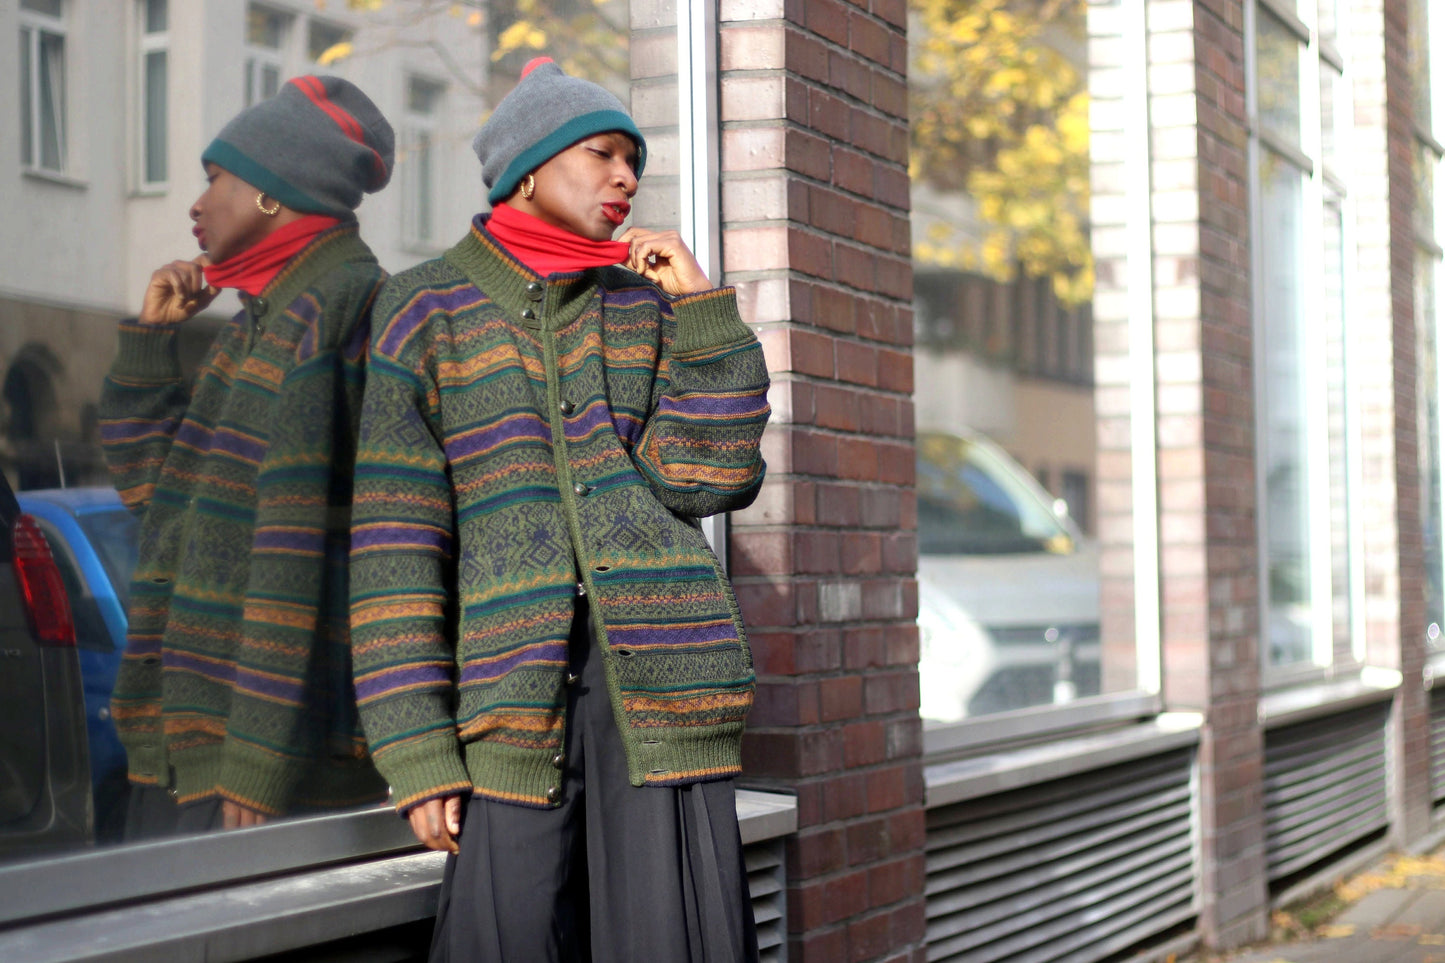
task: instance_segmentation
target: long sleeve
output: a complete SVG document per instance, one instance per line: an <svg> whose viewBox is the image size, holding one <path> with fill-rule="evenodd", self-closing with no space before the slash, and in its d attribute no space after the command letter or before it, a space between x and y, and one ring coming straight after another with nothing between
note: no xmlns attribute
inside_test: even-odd
<svg viewBox="0 0 1445 963"><path fill-rule="evenodd" d="M701 517L746 507L755 497L766 471L758 446L770 412L767 397L769 379L759 342L738 314L734 289L721 288L680 299L673 304L677 324L671 346L659 367L656 403L632 456L662 503L679 514Z"/></svg>
<svg viewBox="0 0 1445 963"><path fill-rule="evenodd" d="M418 336L427 308L414 304L390 317L379 310L363 411L355 481L351 578L353 658L358 705L376 765L392 786L394 802L401 811L428 799L470 790L472 784L463 761L453 710L455 642L448 633L455 533L451 486L445 457L434 425L439 402L435 382L420 363L412 364L398 358Z"/></svg>
<svg viewBox="0 0 1445 963"><path fill-rule="evenodd" d="M365 381L367 306L333 306L338 317L360 317L345 343L301 358L282 383L267 454L258 471L256 523L243 611L243 626L235 654L236 674L218 785L222 796L262 812L279 813L291 806L309 759L344 754L351 703L348 652L346 562L355 442ZM314 333L301 339L300 355L314 350Z"/></svg>
<svg viewBox="0 0 1445 963"><path fill-rule="evenodd" d="M142 326L132 320L120 323L118 354L103 384L100 406L100 431L104 454L123 502L134 512L143 511L149 502L160 472L190 400L190 390L182 375L177 352L177 326Z"/></svg>

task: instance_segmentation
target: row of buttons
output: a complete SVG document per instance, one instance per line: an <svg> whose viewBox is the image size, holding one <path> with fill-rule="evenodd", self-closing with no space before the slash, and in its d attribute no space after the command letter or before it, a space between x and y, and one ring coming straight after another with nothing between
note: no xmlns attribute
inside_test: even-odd
<svg viewBox="0 0 1445 963"><path fill-rule="evenodd" d="M561 786L552 786L547 790L546 797L549 802L556 803L561 797ZM557 752L551 759L552 766L559 770L563 769L566 760L563 753ZM569 672L565 680L568 686L576 685L580 678L579 673ZM582 584L578 583L579 594L585 594Z"/></svg>

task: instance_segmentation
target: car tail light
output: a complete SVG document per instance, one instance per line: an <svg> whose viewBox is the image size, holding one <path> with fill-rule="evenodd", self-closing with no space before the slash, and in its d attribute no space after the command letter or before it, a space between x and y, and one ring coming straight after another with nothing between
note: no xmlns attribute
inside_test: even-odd
<svg viewBox="0 0 1445 963"><path fill-rule="evenodd" d="M32 517L22 514L17 517L13 530L15 566L22 595L32 624L41 643L53 646L74 646L76 642L74 626L67 595L60 571L45 536Z"/></svg>

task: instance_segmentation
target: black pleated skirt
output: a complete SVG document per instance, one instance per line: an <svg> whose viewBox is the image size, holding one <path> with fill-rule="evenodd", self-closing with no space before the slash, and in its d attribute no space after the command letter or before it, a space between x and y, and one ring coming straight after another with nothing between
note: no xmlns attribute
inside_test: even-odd
<svg viewBox="0 0 1445 963"><path fill-rule="evenodd" d="M460 853L447 859L430 956L431 963L753 963L759 956L731 780L676 787L632 787L585 605L580 605L571 643L572 670L579 678L570 689L562 803L556 810L532 809L473 797L464 807Z"/></svg>

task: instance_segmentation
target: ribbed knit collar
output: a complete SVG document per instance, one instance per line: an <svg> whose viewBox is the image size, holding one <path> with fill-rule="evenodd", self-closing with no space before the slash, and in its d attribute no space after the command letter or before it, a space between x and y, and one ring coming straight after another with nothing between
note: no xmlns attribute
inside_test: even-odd
<svg viewBox="0 0 1445 963"><path fill-rule="evenodd" d="M360 237L358 224L354 221L345 221L323 232L286 264L260 295L279 308L288 305L318 278L348 262L376 262L375 255Z"/></svg>
<svg viewBox="0 0 1445 963"><path fill-rule="evenodd" d="M614 268L591 268L576 272L555 274L543 278L520 261L487 232L482 224L474 221L468 234L444 254L444 259L460 271L481 291L525 326L541 330L555 331L575 321L590 302L592 295L604 278L604 272L618 270ZM536 315L535 320L524 317L523 312L530 308ZM532 296L536 290L541 292L541 298Z"/></svg>

